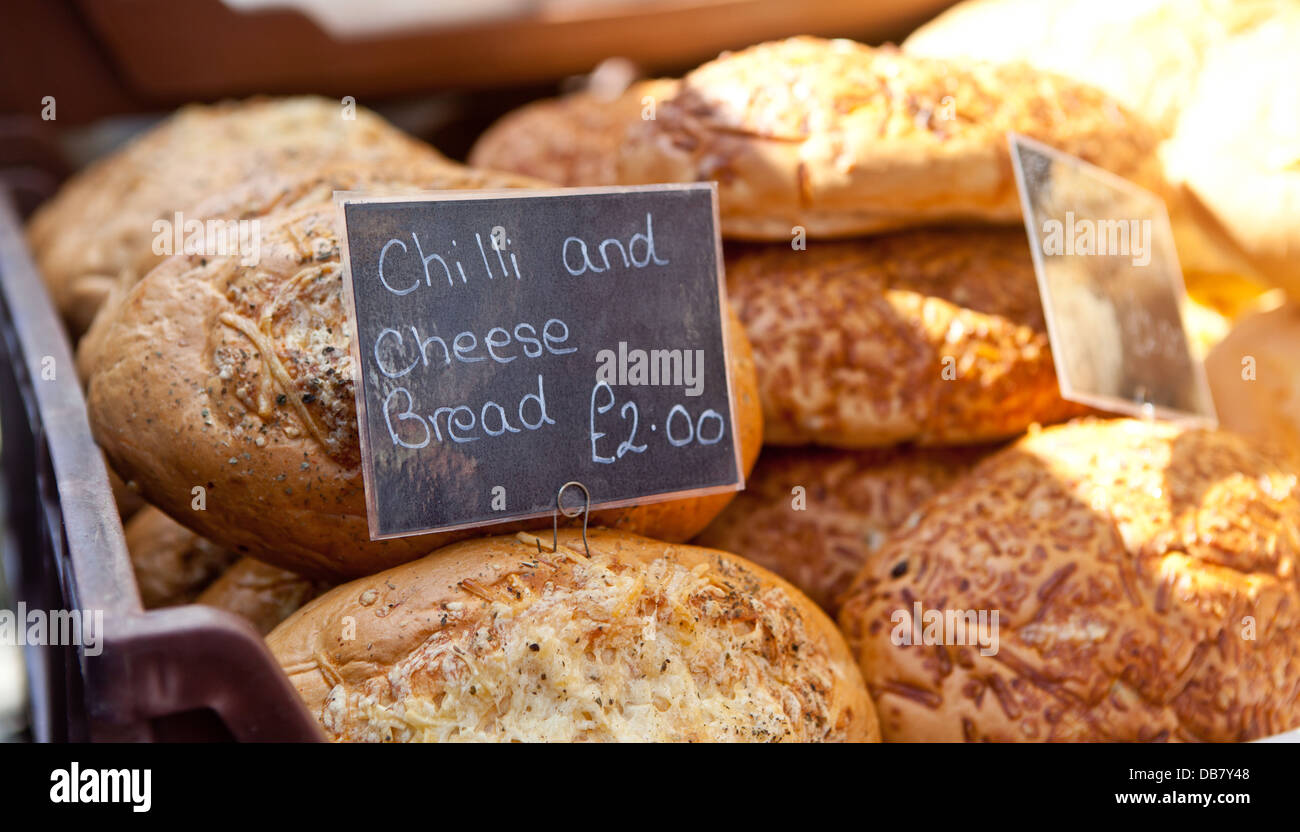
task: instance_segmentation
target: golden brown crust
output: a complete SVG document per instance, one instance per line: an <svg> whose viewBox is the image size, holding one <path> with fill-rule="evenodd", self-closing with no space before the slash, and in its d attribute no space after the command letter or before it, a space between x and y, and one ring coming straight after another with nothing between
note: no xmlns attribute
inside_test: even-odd
<svg viewBox="0 0 1300 832"><path fill-rule="evenodd" d="M250 558L242 558L215 580L195 599L196 603L227 610L247 619L260 634L265 635L305 603L330 588L326 583L309 579Z"/></svg>
<svg viewBox="0 0 1300 832"><path fill-rule="evenodd" d="M1275 309L1242 318L1208 356L1205 365L1220 425L1262 441L1280 445L1300 457L1300 304L1290 302Z"/></svg>
<svg viewBox="0 0 1300 832"><path fill-rule="evenodd" d="M364 108L357 108L354 120L345 119L342 104L319 97L261 99L187 107L116 153L76 176L36 213L28 228L28 239L55 302L75 336L84 331L104 297L124 270L141 275L158 260L152 251L156 219L171 220L175 212L189 210L204 197L265 173L343 161L432 163L442 159L436 151L397 130Z"/></svg>
<svg viewBox="0 0 1300 832"><path fill-rule="evenodd" d="M594 528L589 534L590 558L585 553L581 531L562 530L558 550L550 551L550 534L489 537L455 544L415 562L334 589L297 612L268 636L268 644L330 739L359 741L504 740L829 740L872 741L879 738L874 715L852 658L831 621L805 597L778 577L726 553Z"/></svg>
<svg viewBox="0 0 1300 832"><path fill-rule="evenodd" d="M128 294L79 353L92 428L115 467L157 505L213 541L272 564L317 577L349 577L370 573L418 557L438 546L473 535L471 530L382 541L369 540L353 395L353 372L343 310L335 206L305 206L264 221L259 265L242 268L235 257L173 257L146 276ZM598 512L592 520L663 538L686 539L698 532L726 503L728 495ZM732 370L743 457L752 461L761 442L761 416L741 326L731 325ZM195 485L207 489L208 511L191 512L188 505ZM549 518L502 527L501 531L549 525Z"/></svg>
<svg viewBox="0 0 1300 832"><path fill-rule="evenodd" d="M225 570L238 559L238 555L221 548L191 531L152 506L144 506L125 524L125 539L143 605L147 609L190 603Z"/></svg>
<svg viewBox="0 0 1300 832"><path fill-rule="evenodd" d="M564 97L533 102L506 115L484 132L471 150L468 163L477 167L520 173L563 186L618 185L616 157L628 128L641 119L648 102L655 105L671 96L677 82L672 80L652 80L635 83L618 96L611 97L595 92L579 92Z"/></svg>
<svg viewBox="0 0 1300 832"><path fill-rule="evenodd" d="M862 666L888 740L1248 740L1300 726L1300 590L1295 565L1300 554L1300 489L1294 468L1233 433L1185 429L1167 423L1086 419L1032 433L986 461L923 507L923 517L871 556L838 618ZM984 656L978 646L893 643L908 627L894 613L921 610L998 612L996 653Z"/></svg>
<svg viewBox="0 0 1300 832"><path fill-rule="evenodd" d="M1167 132L1172 132L1179 114L1194 97L1195 82L1213 47L1288 7L1296 8L1295 0L1056 0L1048 4L1034 0L969 0L951 8L911 34L901 47L908 53L931 58L961 58L1003 62L1024 61L1046 71L1057 72L1099 88Z"/></svg>
<svg viewBox="0 0 1300 832"><path fill-rule="evenodd" d="M741 494L692 542L741 555L789 580L832 615L839 609L839 597L866 562L868 554L884 543L887 534L905 522L922 503L949 484L990 451L987 447L940 449L895 448L848 451L824 448L769 448L765 450Z"/></svg>
<svg viewBox="0 0 1300 832"><path fill-rule="evenodd" d="M1161 134L1093 88L1025 66L930 60L853 43L802 37L760 45L720 57L685 76L677 93L658 108L656 119L633 125L619 155L619 179L625 183L718 180L724 232L735 238L789 240L795 226L803 226L811 236L846 236L945 221L1016 222L1021 212L1005 135L1010 131L1033 137L1149 187L1163 190L1155 153Z"/></svg>
<svg viewBox="0 0 1300 832"><path fill-rule="evenodd" d="M727 255L728 295L749 332L755 351L767 443L784 445L813 443L847 448L889 445L911 440L926 444L982 443L1016 435L1033 423L1059 421L1084 411L1060 397L1028 247L1023 231L986 229L918 231L844 242L811 242L805 252L783 246L735 247Z"/></svg>

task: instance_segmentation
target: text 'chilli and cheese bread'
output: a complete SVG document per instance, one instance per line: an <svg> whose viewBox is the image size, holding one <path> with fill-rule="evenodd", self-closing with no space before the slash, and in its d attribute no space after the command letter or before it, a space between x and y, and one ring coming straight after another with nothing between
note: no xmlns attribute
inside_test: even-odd
<svg viewBox="0 0 1300 832"><path fill-rule="evenodd" d="M330 584L301 576L250 558L241 558L213 582L195 599L195 603L230 611L246 619L260 634L265 635L305 603L328 589Z"/></svg>
<svg viewBox="0 0 1300 832"><path fill-rule="evenodd" d="M629 126L654 114L658 102L671 96L677 82L673 80L652 80L634 83L620 94L612 96L595 91L578 92L559 98L533 102L505 115L480 136L471 151L469 161L472 166L523 174L564 186L597 186L618 184L617 157Z"/></svg>
<svg viewBox="0 0 1300 832"><path fill-rule="evenodd" d="M1081 406L1061 400L1029 249L1023 229L922 230L843 242L812 241L804 251L784 246L733 246L727 253L727 291L754 344L766 442L787 445L811 443L839 447L883 446L913 440L923 444L966 444L992 441L1016 435L1035 422L1060 421L1084 411Z"/></svg>
<svg viewBox="0 0 1300 832"><path fill-rule="evenodd" d="M80 351L92 429L116 469L170 515L219 544L278 566L317 577L350 577L370 573L423 555L433 547L472 535L473 530L371 542L367 524L354 396L355 375L344 307L336 207L327 203L268 218L263 224L258 264L244 266L237 257L175 256L151 272L130 291L103 325L92 352ZM592 522L669 539L686 540L702 529L733 495L729 493L592 513ZM748 341L734 316L728 331L734 401L746 471L752 466L762 440L761 413ZM191 509L195 487L206 489L206 511ZM548 517L501 529L534 528L550 524Z"/></svg>
<svg viewBox="0 0 1300 832"><path fill-rule="evenodd" d="M581 531L565 529L552 552L552 532L489 537L451 545L415 562L335 588L294 614L268 636L268 645L331 740L349 741L873 741L879 738L876 718L853 659L834 625L815 605L786 582L732 554L691 546L673 545L615 531L591 530L586 549Z"/></svg>
<svg viewBox="0 0 1300 832"><path fill-rule="evenodd" d="M990 458L928 503L919 522L899 532L869 559L840 611L839 622L858 658L888 740L970 741L1115 740L1245 741L1300 727L1300 485L1290 460L1235 434L1139 420L1082 420L1032 433Z"/></svg>
<svg viewBox="0 0 1300 832"><path fill-rule="evenodd" d="M620 150L617 175L623 183L717 180L724 231L731 238L789 240L796 225L812 236L847 236L946 221L1017 222L1021 211L1007 144L1008 130L1025 134L1156 190L1164 188L1155 153L1161 134L1096 89L1027 66L932 60L850 42L800 37L726 54L686 75L673 96L659 104L655 119L635 122Z"/></svg>
<svg viewBox="0 0 1300 832"><path fill-rule="evenodd" d="M323 98L303 97L279 99L261 98L209 106L188 106L127 146L76 176L36 213L28 228L28 239L56 304L75 335L85 330L108 289L123 271L144 272L158 259L152 243L161 236L157 222L172 226L175 212L187 210L204 197L270 171L348 160L365 161L427 162L443 159L435 150L392 127L373 113Z"/></svg>
<svg viewBox="0 0 1300 832"><path fill-rule="evenodd" d="M768 448L762 454L743 491L693 542L699 545L740 554L790 581L832 615L838 608L840 596L866 562L867 555L882 545L888 533L907 521L922 503L957 478L990 451L987 447L924 449L901 447L852 451L824 448Z"/></svg>
<svg viewBox="0 0 1300 832"><path fill-rule="evenodd" d="M149 609L191 603L207 587L240 558L238 554L222 548L178 523L157 508L146 504L125 525L125 541L131 560L143 607Z"/></svg>

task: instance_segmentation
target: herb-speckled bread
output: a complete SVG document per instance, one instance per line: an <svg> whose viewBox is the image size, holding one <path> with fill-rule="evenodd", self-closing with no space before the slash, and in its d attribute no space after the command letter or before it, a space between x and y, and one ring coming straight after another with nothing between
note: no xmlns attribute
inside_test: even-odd
<svg viewBox="0 0 1300 832"><path fill-rule="evenodd" d="M455 544L409 564L335 588L298 611L269 635L267 643L329 738L339 741L875 741L880 737L871 704L843 638L822 611L785 581L731 554L692 546L673 545L619 532L591 530L588 557L580 530L561 530L557 551L551 550L552 533L489 537Z"/></svg>
<svg viewBox="0 0 1300 832"><path fill-rule="evenodd" d="M241 267L236 257L172 257L134 286L79 354L92 429L115 468L155 504L197 532L230 549L315 578L343 578L371 573L420 556L437 546L473 535L473 530L375 541L369 540L353 391L354 375L343 306L336 207L329 200L265 219L259 264ZM670 540L686 540L701 530L732 498L732 493L593 512L592 522ZM752 467L763 437L751 351L743 329L733 318L728 328L733 391L745 471ZM194 487L206 488L207 511L191 510ZM498 531L549 526L551 518L498 527Z"/></svg>

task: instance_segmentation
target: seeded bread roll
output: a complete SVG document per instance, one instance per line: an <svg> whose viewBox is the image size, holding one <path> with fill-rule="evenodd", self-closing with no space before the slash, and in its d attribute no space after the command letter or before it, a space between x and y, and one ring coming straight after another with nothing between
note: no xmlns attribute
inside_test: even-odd
<svg viewBox="0 0 1300 832"><path fill-rule="evenodd" d="M343 307L336 207L330 204L302 207L263 223L260 263L241 267L236 257L173 257L141 280L118 306L92 350L79 351L92 429L115 467L157 505L198 532L235 551L311 577L338 578L368 574L426 554L431 548L473 535L473 531L369 541L354 400L354 375ZM699 532L733 495L726 494L593 513L591 522L683 541ZM728 326L733 391L746 472L752 465L762 441L761 416L748 344L741 325ZM208 511L189 511L192 489L206 487ZM499 529L550 526L550 517Z"/></svg>
<svg viewBox="0 0 1300 832"><path fill-rule="evenodd" d="M721 57L687 74L674 96L659 105L656 120L635 123L619 153L618 176L624 183L718 180L724 232L734 238L790 241L794 226L804 227L810 236L847 236L944 221L1019 222L1021 210L1007 145L1008 130L1030 136L1158 191L1164 188L1155 154L1161 134L1096 89L1024 66L929 60L845 41L801 37L757 46Z"/></svg>
<svg viewBox="0 0 1300 832"><path fill-rule="evenodd" d="M673 95L676 80L654 80L635 83L616 97L588 91L531 103L502 117L478 139L469 156L469 164L479 167L519 173L565 186L618 185L616 162L617 154L629 127L657 109L658 103Z"/></svg>
<svg viewBox="0 0 1300 832"><path fill-rule="evenodd" d="M877 741L877 721L850 654L827 616L788 583L732 554L603 530L589 531L589 558L579 530L561 530L558 549L551 552L551 533L489 537L452 545L412 563L335 588L298 611L269 635L267 643L329 738L338 741Z"/></svg>
<svg viewBox="0 0 1300 832"><path fill-rule="evenodd" d="M1300 457L1300 303L1292 302L1276 308L1242 318L1206 358L1206 370L1221 426L1267 442L1279 444Z"/></svg>
<svg viewBox="0 0 1300 832"><path fill-rule="evenodd" d="M1166 423L1089 419L1035 432L988 459L925 505L921 519L871 555L840 612L839 622L860 662L888 741L1186 740L1229 741L1254 739L1300 726L1300 587L1295 566L1300 555L1300 494L1295 466L1236 434L1183 428ZM957 616L974 625L984 610L986 629L957 630ZM936 626L933 614L945 616L952 625Z"/></svg>
<svg viewBox="0 0 1300 832"><path fill-rule="evenodd" d="M921 504L964 473L989 450L985 447L938 449L897 448L848 451L824 448L768 448L763 452L742 493L692 542L699 545L737 553L789 580L833 616L839 608L839 598L866 561L868 554L883 544L889 533L907 521Z"/></svg>
<svg viewBox="0 0 1300 832"><path fill-rule="evenodd" d="M184 527L153 506L144 506L125 524L125 539L143 606L147 609L190 603L210 584L238 559L238 555L216 545Z"/></svg>
<svg viewBox="0 0 1300 832"><path fill-rule="evenodd" d="M326 583L309 579L250 558L242 558L222 574L197 597L196 603L227 610L247 619L260 634L266 635L302 605L330 587Z"/></svg>
<svg viewBox="0 0 1300 832"><path fill-rule="evenodd" d="M344 160L367 161L425 162L443 159L435 150L407 136L364 108L356 108L353 119L339 102L320 98L259 99L215 105L187 107L116 153L78 174L38 211L28 227L28 239L55 302L75 336L83 332L115 280L124 270L142 274L157 260L151 246L158 233L155 220L172 222L175 212L185 210L204 197L270 171L313 166Z"/></svg>
<svg viewBox="0 0 1300 832"><path fill-rule="evenodd" d="M847 448L881 446L910 441L933 445L988 442L1022 433L1031 423L1059 421L1084 412L1081 406L1061 400L1029 250L1023 230L980 229L919 231L841 242L811 242L805 252L782 246L732 247L727 258L728 293L754 344L767 443L788 445L812 443Z"/></svg>

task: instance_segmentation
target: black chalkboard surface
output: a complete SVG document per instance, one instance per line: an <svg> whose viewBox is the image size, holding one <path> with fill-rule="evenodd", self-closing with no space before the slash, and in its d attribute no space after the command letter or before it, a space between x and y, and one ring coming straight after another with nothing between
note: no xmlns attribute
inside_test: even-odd
<svg viewBox="0 0 1300 832"><path fill-rule="evenodd" d="M358 412L371 536L380 538L550 515L562 484L576 480L588 488L594 508L736 489L743 485L728 371L715 185L695 184L545 191L451 192L372 198L359 193L336 193L345 226L345 276L358 378Z"/></svg>

